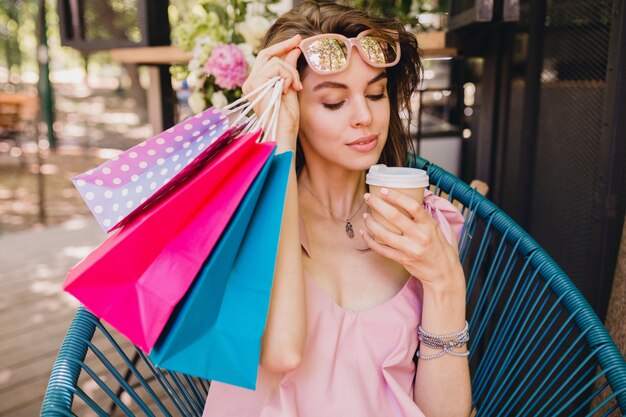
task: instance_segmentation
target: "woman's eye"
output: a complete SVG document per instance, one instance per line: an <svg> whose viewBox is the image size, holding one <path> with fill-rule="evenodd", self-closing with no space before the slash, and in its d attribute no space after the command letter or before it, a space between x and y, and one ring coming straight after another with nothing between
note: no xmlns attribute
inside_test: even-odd
<svg viewBox="0 0 626 417"><path fill-rule="evenodd" d="M382 99L386 97L384 93L382 93L378 95L370 95L369 98L374 101L377 101Z"/></svg>
<svg viewBox="0 0 626 417"><path fill-rule="evenodd" d="M332 110L336 110L343 106L344 102L345 101L340 101L342 102L334 103L323 103L323 106L327 109ZM370 100L376 101L384 99L386 97L385 93L380 93L382 94L375 95L371 95L367 96Z"/></svg>
<svg viewBox="0 0 626 417"><path fill-rule="evenodd" d="M323 106L328 109L330 110L334 110L339 109L343 104L343 100L342 102L334 103L326 104L328 103L323 103Z"/></svg>

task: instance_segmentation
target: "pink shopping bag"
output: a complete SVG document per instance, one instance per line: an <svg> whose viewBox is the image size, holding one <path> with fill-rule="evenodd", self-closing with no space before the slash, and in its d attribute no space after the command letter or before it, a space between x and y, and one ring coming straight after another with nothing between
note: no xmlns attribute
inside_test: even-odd
<svg viewBox="0 0 626 417"><path fill-rule="evenodd" d="M275 148L275 143L255 143L260 131L232 141L201 171L174 191L156 203L131 223L118 230L70 271L64 283L64 289L72 294L97 316L105 320L147 353L152 348L176 305L184 295L234 213L256 176Z"/></svg>
<svg viewBox="0 0 626 417"><path fill-rule="evenodd" d="M142 210L154 198L177 182L182 177L187 176L190 165L196 160L205 159L213 153L226 136L230 134L231 122L241 113L237 112L229 113L216 108L210 108L131 148L96 168L74 177L72 181L104 231L109 232L124 224L127 217L131 214ZM234 129L241 129L245 123L241 123Z"/></svg>

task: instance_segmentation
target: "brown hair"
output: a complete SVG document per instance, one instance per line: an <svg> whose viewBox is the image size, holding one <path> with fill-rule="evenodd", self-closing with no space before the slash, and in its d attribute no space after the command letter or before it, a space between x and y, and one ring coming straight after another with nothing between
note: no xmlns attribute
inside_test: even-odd
<svg viewBox="0 0 626 417"><path fill-rule="evenodd" d="M384 17L372 16L361 10L327 1L313 0L305 0L297 6L279 17L266 33L263 43L263 48L290 38L298 34L304 38L324 33L337 33L349 37L354 37L364 30L373 29L380 32L389 31L397 32L400 44L401 56L399 63L393 67L387 68L387 93L389 98L391 111L387 141L378 162L391 166L406 166L408 153L414 151L408 127L401 120L400 113L404 111L411 115L410 99L419 86L423 69L416 38L412 33L407 32L397 20ZM298 174L305 163L302 149L298 142L296 154L296 169ZM300 55L297 67L301 74L306 67L306 60Z"/></svg>

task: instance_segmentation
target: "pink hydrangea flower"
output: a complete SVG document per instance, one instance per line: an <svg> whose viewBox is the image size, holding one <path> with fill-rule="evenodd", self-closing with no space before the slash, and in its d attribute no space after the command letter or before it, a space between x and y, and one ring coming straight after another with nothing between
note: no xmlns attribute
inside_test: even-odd
<svg viewBox="0 0 626 417"><path fill-rule="evenodd" d="M216 84L220 87L226 89L233 89L242 86L246 79L247 73L248 65L243 52L240 48L233 44L222 44L214 47L210 56L205 65L205 69L208 74L214 76Z"/></svg>

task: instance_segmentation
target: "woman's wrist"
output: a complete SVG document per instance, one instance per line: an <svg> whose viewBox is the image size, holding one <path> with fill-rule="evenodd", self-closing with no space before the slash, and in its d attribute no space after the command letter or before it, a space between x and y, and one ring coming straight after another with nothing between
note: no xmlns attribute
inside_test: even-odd
<svg viewBox="0 0 626 417"><path fill-rule="evenodd" d="M443 279L428 283L423 283L423 324L425 329L435 332L444 333L458 330L464 324L466 316L466 288L464 276L456 274Z"/></svg>
<svg viewBox="0 0 626 417"><path fill-rule="evenodd" d="M460 330L464 325L466 318L466 310L465 289L454 289L448 288L444 290L439 289L433 290L424 288L422 304L422 326L427 330L434 333L441 334Z"/></svg>
<svg viewBox="0 0 626 417"><path fill-rule="evenodd" d="M297 145L297 133L290 130L285 131L278 131L275 139L277 144L277 148L276 152L277 154L289 151L293 151L295 153Z"/></svg>
<svg viewBox="0 0 626 417"><path fill-rule="evenodd" d="M439 310L447 310L449 306L458 306L460 305L465 306L466 290L465 285L449 285L423 285L424 302L427 302Z"/></svg>
<svg viewBox="0 0 626 417"><path fill-rule="evenodd" d="M465 296L466 284L464 273L460 266L451 271L443 274L439 277L430 281L422 283L423 287L425 293L430 293L433 295L439 296L447 294L463 294L463 298Z"/></svg>

